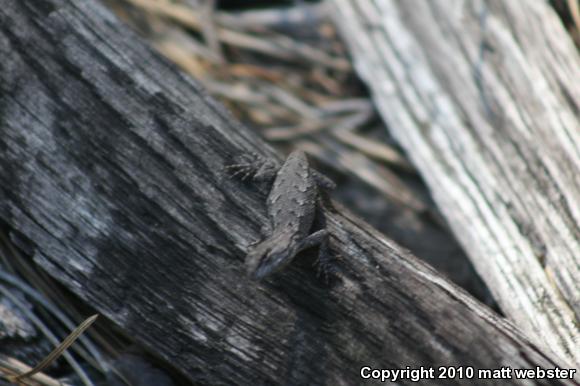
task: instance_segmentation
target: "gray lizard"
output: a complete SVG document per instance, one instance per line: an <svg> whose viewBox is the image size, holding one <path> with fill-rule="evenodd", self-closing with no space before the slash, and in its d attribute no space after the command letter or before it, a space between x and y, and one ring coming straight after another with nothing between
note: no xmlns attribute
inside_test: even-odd
<svg viewBox="0 0 580 386"><path fill-rule="evenodd" d="M320 245L319 256L319 263L323 270L328 259L328 231L323 228L312 232L313 224L318 216L318 222L324 223L319 210L321 203L319 187L326 189L333 189L335 185L332 181L311 169L304 152L297 150L290 154L282 166L278 167L271 161L265 161L257 157L247 162L229 166L228 169L234 171L233 176L242 175L243 180L250 177L258 181L273 182L266 204L270 223L263 229L267 236L257 243L251 246L245 259L248 275L255 280L260 280L286 267L300 251L316 245Z"/></svg>

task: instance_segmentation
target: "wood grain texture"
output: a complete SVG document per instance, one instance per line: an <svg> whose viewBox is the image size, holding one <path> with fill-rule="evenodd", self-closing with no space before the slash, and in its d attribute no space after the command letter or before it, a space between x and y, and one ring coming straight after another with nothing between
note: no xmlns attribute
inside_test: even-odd
<svg viewBox="0 0 580 386"><path fill-rule="evenodd" d="M358 72L368 85L384 120L426 180L439 207L505 313L532 337L556 352L580 364L580 134L579 112L580 90L580 59L572 41L547 2L535 1L505 2L500 0L480 1L360 1L334 0L332 4L337 23L350 47Z"/></svg>
<svg viewBox="0 0 580 386"><path fill-rule="evenodd" d="M274 153L252 132L236 123L192 81L145 46L96 1L48 0L42 2L7 0L0 9L0 185L0 218L14 229L14 241L31 251L39 265L154 353L171 364L195 384L277 384L345 385L360 384L359 367L396 368L449 365L482 368L525 368L567 366L542 352L514 328L420 261L342 209L326 211L340 277L328 286L317 278L306 253L282 273L261 284L245 279L243 258L249 244L260 238L259 229L266 220L266 187L232 180L221 170L239 155L253 150L274 159ZM459 380L437 379L429 384L464 384ZM578 379L553 382L549 384L579 384ZM512 378L500 384L530 384ZM470 384L490 384L494 382L473 380Z"/></svg>

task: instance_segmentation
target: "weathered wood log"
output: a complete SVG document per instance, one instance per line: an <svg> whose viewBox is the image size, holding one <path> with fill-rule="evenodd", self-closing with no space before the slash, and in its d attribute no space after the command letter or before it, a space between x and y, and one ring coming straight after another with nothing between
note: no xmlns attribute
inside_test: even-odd
<svg viewBox="0 0 580 386"><path fill-rule="evenodd" d="M451 4L447 1L360 1L337 0L332 2L336 22L350 46L357 70L368 85L378 108L393 135L406 150L428 184L439 207L505 313L537 341L580 364L580 180L580 126L578 118L580 95L580 62L577 50L547 2L470 1Z"/></svg>
<svg viewBox="0 0 580 386"><path fill-rule="evenodd" d="M424 264L342 209L326 211L333 249L338 257L338 277L329 284L323 283L304 254L284 272L262 284L245 278L243 259L248 245L260 237L259 229L266 220L264 203L267 187L230 179L222 168L250 150L269 157L276 156L254 133L239 125L196 85L148 48L95 1L46 0L41 2L9 0L0 8L0 206L0 218L15 229L14 238L21 247L30 249L39 265L150 350L168 362L196 384L359 384L361 367L398 369L443 366L473 366L476 371L487 368L550 368L567 366L538 349L513 327ZM432 379L429 384L463 384L461 379ZM508 379L501 384L527 384L528 380ZM577 380L563 379L549 384L579 384ZM469 384L490 384L489 380L472 379Z"/></svg>

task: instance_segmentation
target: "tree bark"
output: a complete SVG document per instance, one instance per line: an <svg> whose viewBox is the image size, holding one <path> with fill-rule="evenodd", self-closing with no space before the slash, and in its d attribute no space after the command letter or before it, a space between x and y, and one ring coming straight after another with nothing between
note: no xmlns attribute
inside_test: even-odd
<svg viewBox="0 0 580 386"><path fill-rule="evenodd" d="M505 313L519 326L537 341L580 364L580 231L578 225L580 221L580 126L578 118L580 95L580 61L577 51L558 18L547 2L530 1L508 2L499 0L459 2L452 6L448 1L360 1L334 0L332 4L336 22L351 49L357 71L368 85L378 108L393 135L404 148L427 182L439 207Z"/></svg>
<svg viewBox="0 0 580 386"><path fill-rule="evenodd" d="M427 366L459 366L483 368L552 368L566 365L540 351L512 326L425 265L343 209L325 211L337 261L338 277L329 284L323 283L308 262L309 254L301 255L287 270L261 284L246 279L243 262L248 245L260 237L260 227L266 221L265 204L266 187L229 178L222 168L252 150L270 158L276 156L254 133L239 125L197 86L149 49L95 1L46 0L41 2L9 0L0 8L0 180L0 217L14 229L14 240L22 247L28 247L39 265L142 344L168 362L196 384L277 384L350 385L360 383L359 371L363 365L386 369ZM465 383L458 379L434 379L429 383L447 385ZM529 384L525 380L509 379L500 383ZM559 384L579 384L568 378ZM474 378L472 384L491 384Z"/></svg>

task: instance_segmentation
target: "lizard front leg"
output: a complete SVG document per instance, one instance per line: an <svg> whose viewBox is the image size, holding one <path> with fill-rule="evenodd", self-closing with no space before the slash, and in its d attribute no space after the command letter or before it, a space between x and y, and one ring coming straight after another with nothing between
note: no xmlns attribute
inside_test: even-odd
<svg viewBox="0 0 580 386"><path fill-rule="evenodd" d="M253 153L250 155L246 154L242 156L239 162L237 163L226 166L225 169L230 172L230 177L239 177L243 180L250 178L256 181L269 183L273 182L280 167L274 161L260 157L258 154Z"/></svg>

